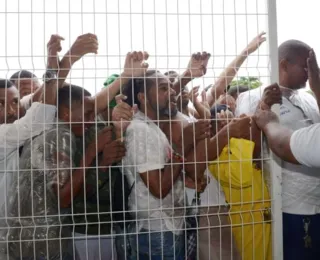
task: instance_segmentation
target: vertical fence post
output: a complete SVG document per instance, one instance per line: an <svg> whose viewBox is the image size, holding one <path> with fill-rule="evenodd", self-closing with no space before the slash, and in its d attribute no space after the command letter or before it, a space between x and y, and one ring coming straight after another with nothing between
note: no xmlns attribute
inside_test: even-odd
<svg viewBox="0 0 320 260"><path fill-rule="evenodd" d="M271 158L270 162L271 180L272 216L272 236L273 260L283 260L283 245L282 222L282 179L281 160L274 154L270 151ZM279 82L279 77L278 52L277 29L277 19L276 0L267 0L268 23L268 30L269 56L269 61L270 79L271 83ZM280 114L280 105L276 105L271 108L275 113Z"/></svg>

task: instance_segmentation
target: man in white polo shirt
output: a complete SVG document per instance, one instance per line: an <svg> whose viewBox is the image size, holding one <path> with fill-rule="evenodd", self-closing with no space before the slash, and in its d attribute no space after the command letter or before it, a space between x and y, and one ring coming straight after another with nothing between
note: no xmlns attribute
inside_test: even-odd
<svg viewBox="0 0 320 260"><path fill-rule="evenodd" d="M263 89L257 89L243 93L238 98L237 103L236 114L252 114L256 111L257 107L269 107L274 103L274 99L281 93L282 97L282 103L280 107L280 120L283 125L294 131L320 122L319 112L317 102L311 94L299 90L305 86L308 76L309 69L307 61L309 59L311 48L305 43L295 40L290 40L283 43L279 46L279 81L280 89L275 85L265 91L262 96ZM320 241L313 237L312 230L320 220L318 213L320 213L319 203L320 199L320 180L319 169L309 167L302 165L296 165L286 161L282 161L283 195L283 219L284 253L284 259L319 259L319 252L316 252L320 246Z"/></svg>

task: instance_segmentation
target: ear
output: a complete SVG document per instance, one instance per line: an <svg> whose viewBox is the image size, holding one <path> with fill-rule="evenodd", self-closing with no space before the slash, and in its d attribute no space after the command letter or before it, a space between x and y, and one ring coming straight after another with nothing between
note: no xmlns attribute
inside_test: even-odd
<svg viewBox="0 0 320 260"><path fill-rule="evenodd" d="M141 106L142 105L146 104L146 98L144 93L140 92L140 94L139 92L137 96L139 103L140 101Z"/></svg>
<svg viewBox="0 0 320 260"><path fill-rule="evenodd" d="M287 72L288 70L288 66L289 64L287 60L283 59L282 59L279 64L279 68L281 72L282 71Z"/></svg>
<svg viewBox="0 0 320 260"><path fill-rule="evenodd" d="M64 121L66 122L70 121L70 118L69 109L65 108L64 106L60 106L58 111L58 115L59 119Z"/></svg>

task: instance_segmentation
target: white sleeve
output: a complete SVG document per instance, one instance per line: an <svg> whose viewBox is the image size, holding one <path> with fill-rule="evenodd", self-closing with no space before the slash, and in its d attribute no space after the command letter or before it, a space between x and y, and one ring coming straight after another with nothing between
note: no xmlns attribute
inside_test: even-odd
<svg viewBox="0 0 320 260"><path fill-rule="evenodd" d="M316 167L316 168L320 167L320 124L315 124L311 126L304 128L298 130L293 133L290 139L290 148L296 160L301 164L310 167Z"/></svg>
<svg viewBox="0 0 320 260"><path fill-rule="evenodd" d="M243 114L250 116L254 114L258 105L260 101L260 97L251 93L251 91L246 91L248 92L241 93L237 99L236 104L235 116L238 117Z"/></svg>
<svg viewBox="0 0 320 260"><path fill-rule="evenodd" d="M126 136L127 144L126 142L127 153L127 157L134 159L130 161L133 162L136 167L136 171L139 173L143 173L149 171L163 169L165 165L166 155L162 147L161 140L155 133L154 129L150 129L147 123L140 121L136 121L131 123L126 132Z"/></svg>
<svg viewBox="0 0 320 260"><path fill-rule="evenodd" d="M27 140L33 137L38 135L45 130L53 126L50 125L54 122L56 115L56 107L51 105L41 104L43 103L34 102L29 110L28 109L25 115L11 124L4 124L0 125L0 159L4 158L7 154L16 149L23 144Z"/></svg>
<svg viewBox="0 0 320 260"><path fill-rule="evenodd" d="M27 95L23 97L20 99L20 103L21 107L22 107L26 110L28 110L31 106L32 103L31 100L33 96L33 94L28 94L30 95Z"/></svg>

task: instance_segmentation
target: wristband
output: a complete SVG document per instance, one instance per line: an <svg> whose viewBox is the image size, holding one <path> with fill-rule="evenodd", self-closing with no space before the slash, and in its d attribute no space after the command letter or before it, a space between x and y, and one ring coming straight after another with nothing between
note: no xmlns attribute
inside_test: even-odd
<svg viewBox="0 0 320 260"><path fill-rule="evenodd" d="M171 160L174 159L175 159L182 163L187 161L182 155L178 153L173 150L171 150L170 155Z"/></svg>

